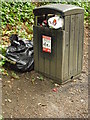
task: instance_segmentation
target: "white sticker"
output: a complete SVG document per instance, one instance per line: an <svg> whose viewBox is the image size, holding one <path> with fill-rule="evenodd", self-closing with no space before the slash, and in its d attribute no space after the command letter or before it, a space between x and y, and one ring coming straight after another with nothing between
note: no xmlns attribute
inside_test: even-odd
<svg viewBox="0 0 90 120"><path fill-rule="evenodd" d="M44 52L48 52L51 53L51 37L43 35L42 36L42 42L43 50Z"/></svg>

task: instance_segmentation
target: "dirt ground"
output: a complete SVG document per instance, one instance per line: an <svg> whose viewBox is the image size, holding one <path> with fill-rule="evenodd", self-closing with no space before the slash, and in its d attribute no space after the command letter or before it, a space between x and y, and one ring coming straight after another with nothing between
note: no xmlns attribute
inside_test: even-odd
<svg viewBox="0 0 90 120"><path fill-rule="evenodd" d="M43 77L43 79L40 79L41 75L33 71L25 73L17 73L19 77L19 79L16 79L12 78L11 73L11 71L9 71L9 76L2 76L2 113L4 118L87 118L88 116L88 29L86 26L85 31L85 33L84 38L85 36L84 43L84 54L83 69L80 77L71 81L72 82L65 83L67 84L57 86L57 84L53 83L51 79L47 79L46 77Z"/></svg>

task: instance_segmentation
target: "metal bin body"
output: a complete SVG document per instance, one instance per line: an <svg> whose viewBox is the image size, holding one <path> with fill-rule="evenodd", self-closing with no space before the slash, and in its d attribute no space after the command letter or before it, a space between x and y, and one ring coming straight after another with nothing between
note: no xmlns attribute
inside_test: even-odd
<svg viewBox="0 0 90 120"><path fill-rule="evenodd" d="M48 5L42 6L38 8L35 8L33 12L34 12L35 18L33 29L34 47L34 67L35 71L39 72L48 77L60 83L65 82L65 81L74 77L75 77L80 74L82 70L83 54L83 49L84 31L84 9L72 5L58 4L52 4ZM64 25L62 29L55 29L47 27L42 27L37 25L38 23L38 17L47 14L59 14L63 17L64 21ZM51 53L43 52L42 47L42 37L43 35L48 36L51 38Z"/></svg>

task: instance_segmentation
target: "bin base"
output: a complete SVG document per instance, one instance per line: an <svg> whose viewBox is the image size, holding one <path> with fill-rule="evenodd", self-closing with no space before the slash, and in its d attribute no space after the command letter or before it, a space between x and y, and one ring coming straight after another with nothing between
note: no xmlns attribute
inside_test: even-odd
<svg viewBox="0 0 90 120"><path fill-rule="evenodd" d="M62 81L62 85L67 84L65 83L71 82L75 79L79 78L81 75L81 73L78 74L74 76L73 77L72 79L70 78L63 82Z"/></svg>
<svg viewBox="0 0 90 120"><path fill-rule="evenodd" d="M45 77L49 79L52 79L53 81L53 83L62 84L63 85L69 82L71 82L75 79L79 78L81 75L81 73L77 74L78 75L73 76L73 78L70 77L69 79L65 80L64 81L58 78L55 78L51 76L41 72L34 70L39 73Z"/></svg>

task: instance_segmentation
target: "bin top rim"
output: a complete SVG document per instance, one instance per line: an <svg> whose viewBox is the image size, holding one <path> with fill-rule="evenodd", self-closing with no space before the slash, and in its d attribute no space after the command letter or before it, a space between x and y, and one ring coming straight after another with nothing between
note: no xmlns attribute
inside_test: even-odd
<svg viewBox="0 0 90 120"><path fill-rule="evenodd" d="M84 9L80 7L74 5L68 4L62 4L58 3L60 4L51 4L38 7L33 10L33 13L36 15L38 15L39 10L40 11L44 12L41 10L47 10L45 9L49 10L53 10L57 12L59 12L65 15L70 14L72 14L69 12L73 12L72 13L76 10L77 10L77 13L81 13L84 12ZM49 14L49 11L48 12Z"/></svg>

